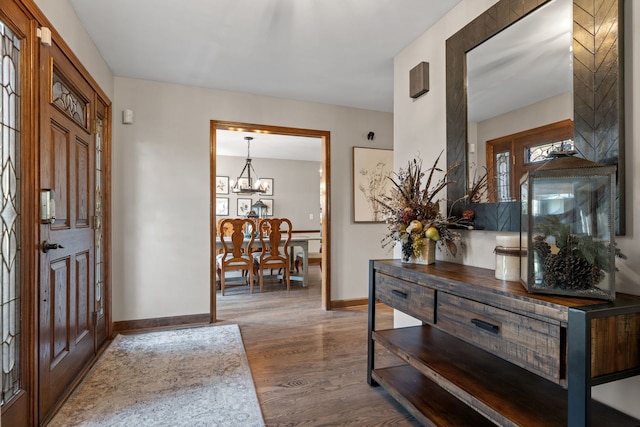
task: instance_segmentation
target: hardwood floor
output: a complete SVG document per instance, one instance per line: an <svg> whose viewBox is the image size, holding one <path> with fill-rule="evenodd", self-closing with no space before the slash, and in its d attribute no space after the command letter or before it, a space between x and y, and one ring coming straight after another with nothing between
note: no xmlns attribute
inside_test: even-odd
<svg viewBox="0 0 640 427"><path fill-rule="evenodd" d="M265 284L264 292L251 294L246 286L229 286L222 298L218 292L218 322L223 323L237 323L240 327L265 421L268 426L323 425L382 426L418 426L418 422L381 387L371 388L366 382L367 336L367 311L365 306L326 311L320 309L320 272L318 266L310 266L312 279L309 287L304 288L297 282L292 282L290 291L286 292L286 285L278 283ZM392 324L392 311L381 307L377 325ZM386 363L397 363L392 356L379 349Z"/></svg>

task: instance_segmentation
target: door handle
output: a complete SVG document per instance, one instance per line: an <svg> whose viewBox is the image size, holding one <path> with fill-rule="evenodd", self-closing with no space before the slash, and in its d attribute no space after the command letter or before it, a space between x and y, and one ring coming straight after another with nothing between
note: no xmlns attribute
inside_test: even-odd
<svg viewBox="0 0 640 427"><path fill-rule="evenodd" d="M46 241L45 240L42 244L42 251L43 253L47 253L50 250L55 249L64 248L63 246L56 243L49 243Z"/></svg>

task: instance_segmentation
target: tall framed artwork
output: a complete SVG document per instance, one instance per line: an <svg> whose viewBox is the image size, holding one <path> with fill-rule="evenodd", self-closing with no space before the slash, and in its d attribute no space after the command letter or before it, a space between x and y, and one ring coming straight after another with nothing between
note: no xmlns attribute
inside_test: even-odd
<svg viewBox="0 0 640 427"><path fill-rule="evenodd" d="M360 147L353 147L353 214L354 222L367 223L383 222L378 210L376 199L383 195L390 187L390 182L388 178L393 174L393 150L387 149L368 148Z"/></svg>

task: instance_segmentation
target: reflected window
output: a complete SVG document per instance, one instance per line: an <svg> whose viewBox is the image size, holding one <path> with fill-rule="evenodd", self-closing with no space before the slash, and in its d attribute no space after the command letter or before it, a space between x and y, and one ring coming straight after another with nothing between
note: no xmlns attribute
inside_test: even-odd
<svg viewBox="0 0 640 427"><path fill-rule="evenodd" d="M496 154L496 168L497 172L496 177L497 181L498 201L511 201L511 194L510 175L511 177L510 165L511 157L509 152L504 152Z"/></svg>
<svg viewBox="0 0 640 427"><path fill-rule="evenodd" d="M574 151L575 149L574 141L571 139L568 140L558 141L536 145L525 148L524 153L524 162L528 164L542 162L548 160L550 154L557 151Z"/></svg>
<svg viewBox="0 0 640 427"><path fill-rule="evenodd" d="M528 171L538 168L544 161L548 160L548 154L553 151L564 150L568 151L574 149L573 136L573 121L569 119L486 141L486 156L488 176L488 198L490 202L501 202L519 200L518 190L521 177Z"/></svg>

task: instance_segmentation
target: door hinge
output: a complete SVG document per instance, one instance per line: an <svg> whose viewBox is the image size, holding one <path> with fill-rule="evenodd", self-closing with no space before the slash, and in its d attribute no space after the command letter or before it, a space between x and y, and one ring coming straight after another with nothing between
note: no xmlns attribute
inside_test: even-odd
<svg viewBox="0 0 640 427"><path fill-rule="evenodd" d="M90 130L92 134L97 134L98 132L98 126L97 121L96 119L92 119L91 122L91 130Z"/></svg>
<svg viewBox="0 0 640 427"><path fill-rule="evenodd" d="M94 328L97 324L98 320L98 312L96 311L95 311L92 313L93 323Z"/></svg>
<svg viewBox="0 0 640 427"><path fill-rule="evenodd" d="M51 31L48 27L41 27L36 29L36 34L39 39L40 37L40 41L42 45L47 46L51 46L52 42L52 38Z"/></svg>

